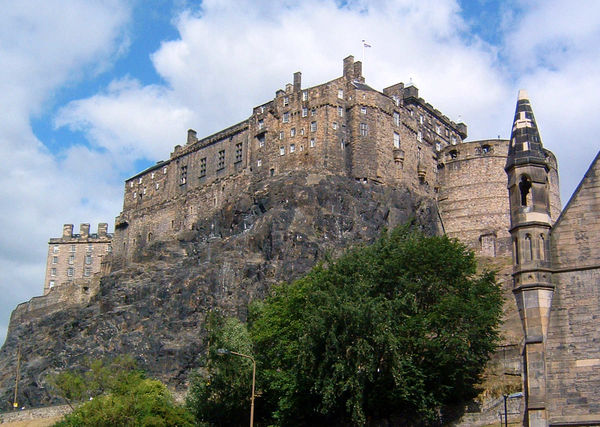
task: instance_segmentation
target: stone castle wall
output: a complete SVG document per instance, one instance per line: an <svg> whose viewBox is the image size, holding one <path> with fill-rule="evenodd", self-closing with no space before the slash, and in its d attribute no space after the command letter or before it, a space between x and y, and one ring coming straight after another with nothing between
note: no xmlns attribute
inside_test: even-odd
<svg viewBox="0 0 600 427"><path fill-rule="evenodd" d="M301 73L294 73L294 83L277 92L273 100L254 108L249 119L208 137L198 140L195 131L189 130L185 146L176 146L169 159L161 162L126 181L123 209L115 224L115 257L125 261L130 260L136 250L152 239L169 239L192 226L197 220L221 207L224 200L238 196L249 186L267 177L299 170L324 175L341 175L363 182L372 182L409 189L419 195L433 197L437 182L437 152L448 145L461 143L466 134L466 125L453 123L448 118L418 97L418 90L413 86L405 87L401 82L380 92L364 84L361 64L349 57L344 60L343 75L329 82L306 89L301 88Z"/></svg>

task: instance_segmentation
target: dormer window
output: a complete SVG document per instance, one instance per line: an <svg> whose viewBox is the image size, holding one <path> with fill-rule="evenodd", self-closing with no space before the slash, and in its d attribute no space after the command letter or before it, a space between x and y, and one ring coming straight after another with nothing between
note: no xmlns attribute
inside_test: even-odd
<svg viewBox="0 0 600 427"><path fill-rule="evenodd" d="M285 106L289 105L289 96L288 98L287 96L283 98L283 105Z"/></svg>

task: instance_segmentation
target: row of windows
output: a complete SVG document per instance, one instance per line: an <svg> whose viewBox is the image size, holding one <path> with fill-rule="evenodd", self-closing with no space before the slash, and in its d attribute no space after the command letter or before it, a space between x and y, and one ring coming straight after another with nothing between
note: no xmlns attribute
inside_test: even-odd
<svg viewBox="0 0 600 427"><path fill-rule="evenodd" d="M84 267L83 272L83 276L88 278L91 274L91 267ZM74 273L74 267L70 267L66 269L67 276L69 277L73 277ZM57 269L52 267L51 272L51 277L56 277L57 273ZM50 287L52 287L54 281L50 281Z"/></svg>
<svg viewBox="0 0 600 427"><path fill-rule="evenodd" d="M60 245L53 245L52 252L55 254L59 253L60 249ZM93 245L92 243L88 243L86 249L87 252L92 252L93 250ZM76 252L77 246L79 246L75 244L71 244L70 247L70 252ZM109 252L112 250L110 243L106 248L106 251Z"/></svg>
<svg viewBox="0 0 600 427"><path fill-rule="evenodd" d="M316 146L316 142L315 138L311 138L309 142L309 146L310 148L314 148ZM291 143L289 147L289 153L294 153L296 150L296 144ZM279 154L282 156L286 154L286 147L284 146L280 146L279 150ZM262 161L258 159L257 166L261 166ZM300 151L303 151L303 146L300 146Z"/></svg>
<svg viewBox="0 0 600 427"><path fill-rule="evenodd" d="M163 175L166 175L167 173L167 168L165 165L162 170ZM139 177L138 180L138 184L142 184L143 182L143 177ZM151 179L154 179L156 175L156 173L155 171L151 173ZM134 180L130 181L130 188L133 188L134 184Z"/></svg>
<svg viewBox="0 0 600 427"><path fill-rule="evenodd" d="M309 99L308 92L307 90L303 91L302 92L302 101L306 101ZM289 104L289 96L285 96L283 99L283 106L288 106Z"/></svg>
<svg viewBox="0 0 600 427"><path fill-rule="evenodd" d="M225 168L225 156L226 150L219 150L217 157L217 172ZM188 179L188 170L187 165L180 166L180 174L179 181L180 185L186 184ZM235 163L241 162L243 158L243 147L242 143L237 143L235 146ZM205 177L207 170L207 158L205 157L200 159L199 178ZM263 142L264 144L264 134L263 136ZM157 189L159 188L157 183ZM135 199L135 192L134 197Z"/></svg>
<svg viewBox="0 0 600 427"><path fill-rule="evenodd" d="M93 260L91 255L86 255L85 259L84 260L85 264L89 264L88 265L92 264L92 262ZM75 256L74 255L70 255L68 259L68 264L74 264L75 258ZM58 256L53 256L52 260L52 264L58 264Z"/></svg>

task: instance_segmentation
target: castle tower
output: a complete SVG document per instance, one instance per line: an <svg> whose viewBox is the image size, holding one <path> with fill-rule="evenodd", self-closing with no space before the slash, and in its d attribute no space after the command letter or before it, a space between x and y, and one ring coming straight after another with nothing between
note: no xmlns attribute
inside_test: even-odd
<svg viewBox="0 0 600 427"><path fill-rule="evenodd" d="M526 407L524 425L533 426L547 426L546 399L545 350L549 317L554 290L551 278L549 247L549 233L551 226L549 183L548 179L549 167L526 91L520 90L518 98L505 170L508 176L508 183L511 225L510 231L513 244L513 273L514 293L524 332L523 363L524 387Z"/></svg>

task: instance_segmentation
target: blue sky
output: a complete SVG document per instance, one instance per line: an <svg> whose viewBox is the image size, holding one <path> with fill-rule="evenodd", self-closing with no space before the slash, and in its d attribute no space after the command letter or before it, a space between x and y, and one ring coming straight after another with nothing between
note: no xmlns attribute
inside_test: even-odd
<svg viewBox="0 0 600 427"><path fill-rule="evenodd" d="M272 98L276 90L291 81L293 72L303 71L303 85L307 87L340 76L342 58L350 54L362 60L362 38L368 41L363 70L368 84L378 89L413 79L422 96L454 120L467 122L470 140L509 136L518 88L528 89L545 146L558 156L564 204L599 149L600 77L600 3L589 0L573 4L560 0L537 1L369 0L244 1L224 0L191 1L47 0L43 2L0 0L0 109L0 151L6 162L0 179L0 293L0 341L5 335L11 309L42 291L48 237L60 236L63 223L90 222L94 231L98 222L108 222L111 230L122 205L123 180L156 161L167 158L174 145L185 142L187 128L195 128L202 137L246 118L253 107Z"/></svg>

